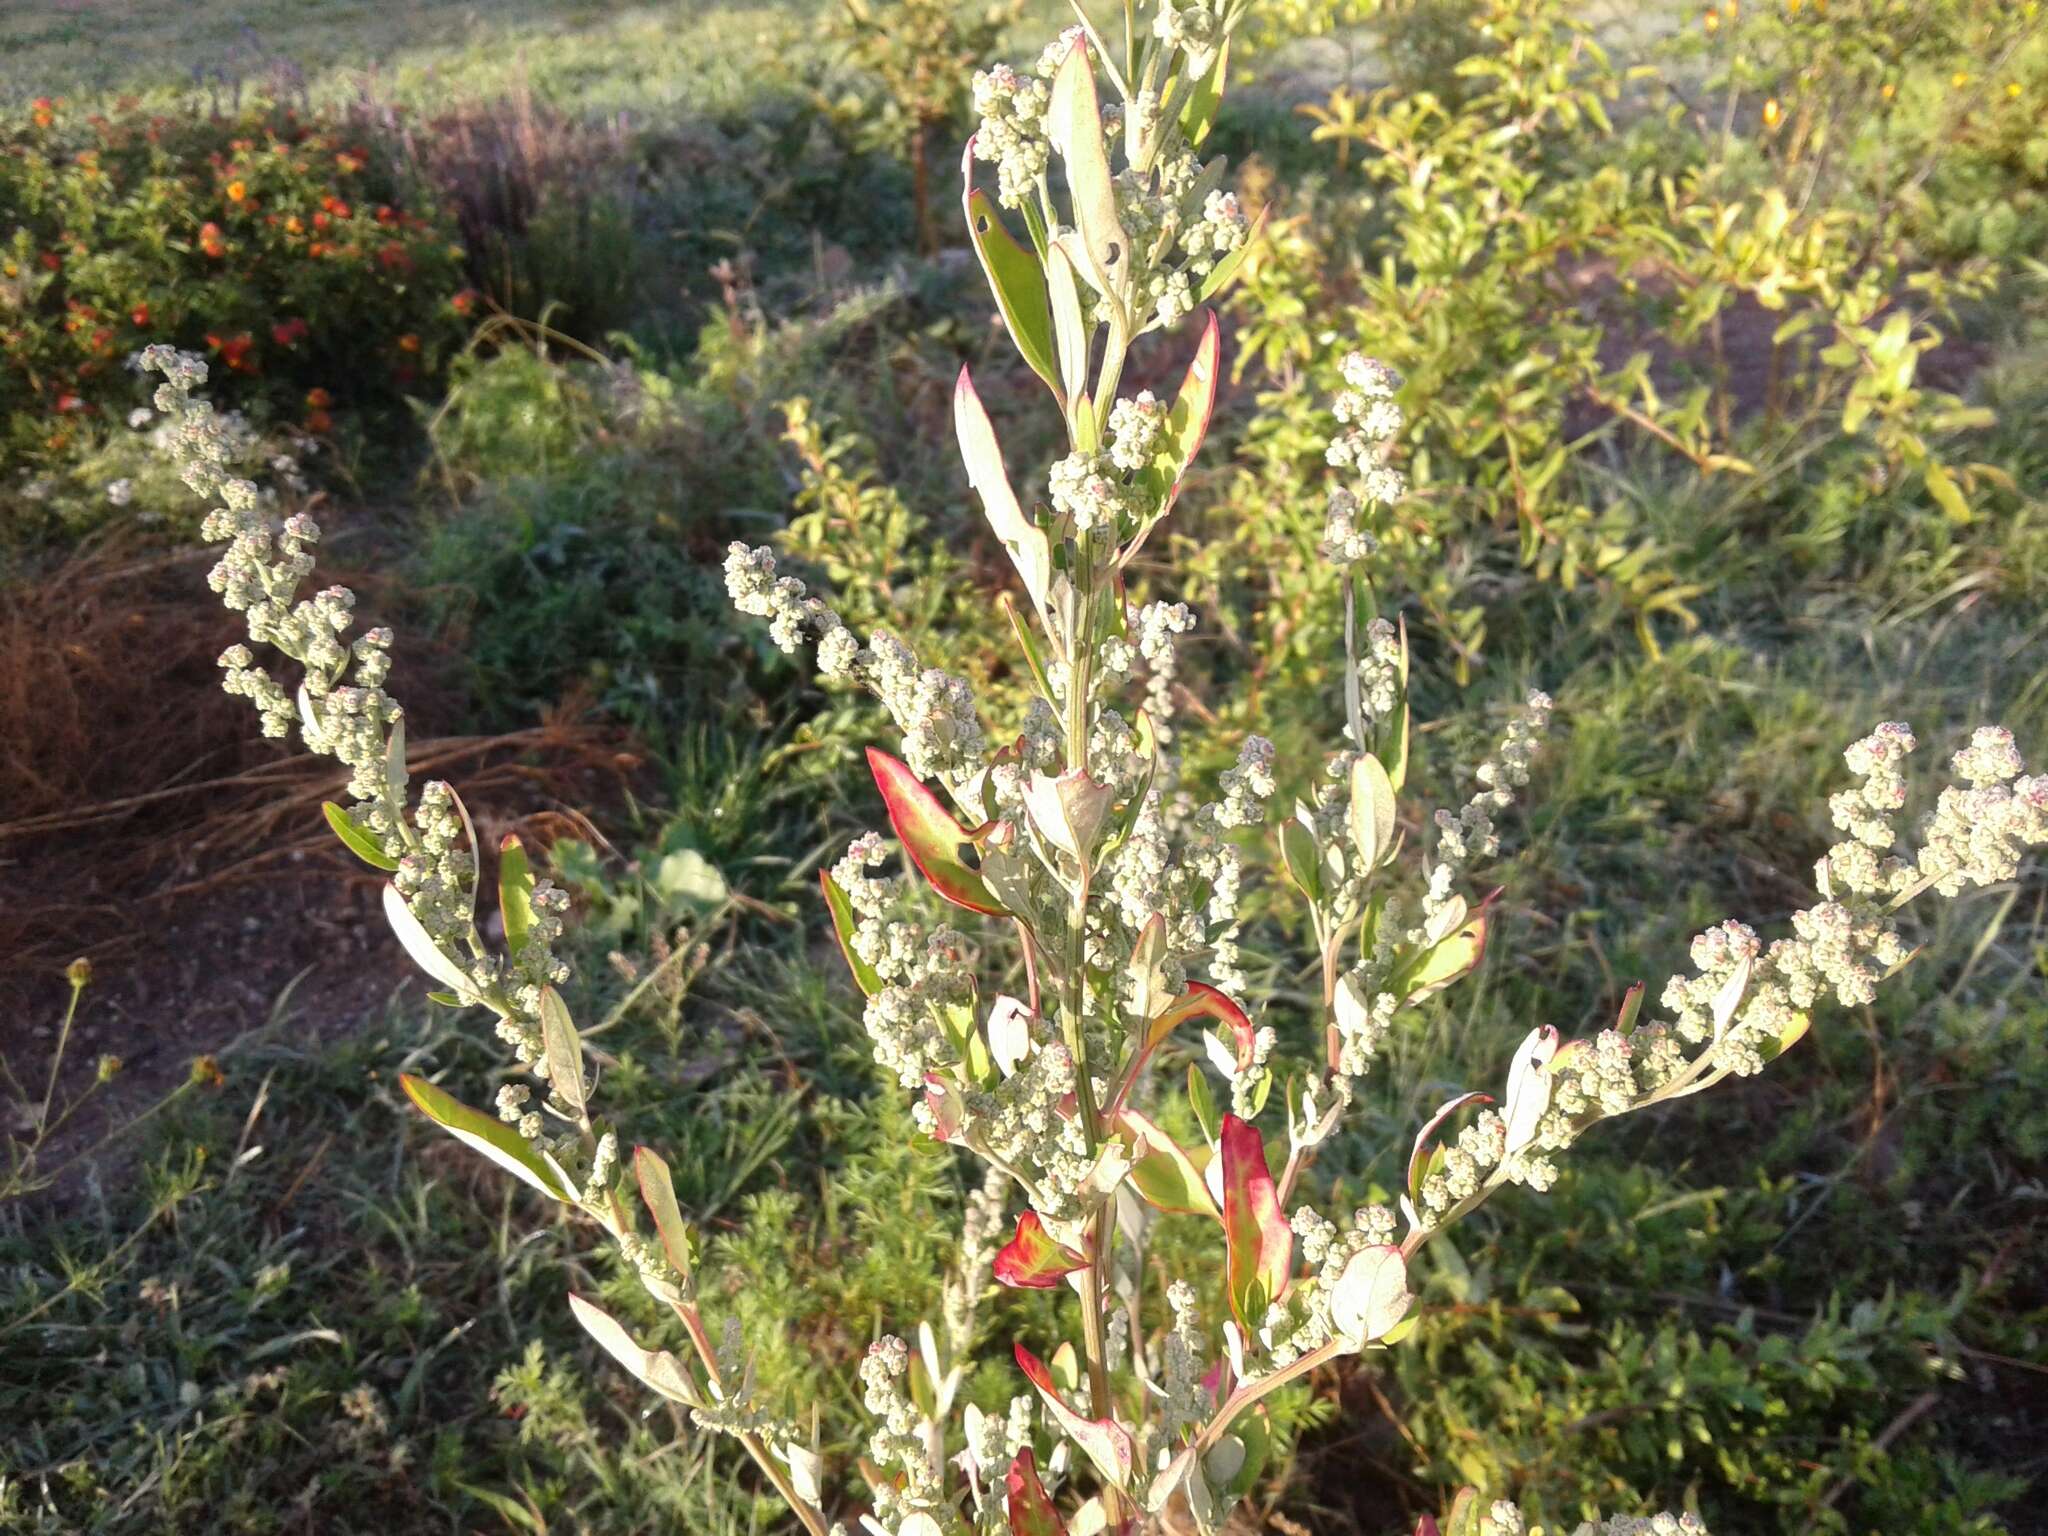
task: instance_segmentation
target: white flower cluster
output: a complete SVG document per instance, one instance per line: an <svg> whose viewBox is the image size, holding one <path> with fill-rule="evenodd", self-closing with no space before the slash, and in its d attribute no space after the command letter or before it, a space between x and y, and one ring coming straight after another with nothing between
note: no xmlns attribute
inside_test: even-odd
<svg viewBox="0 0 2048 1536"><path fill-rule="evenodd" d="M1234 194L1203 186L1201 165L1191 151L1159 155L1149 176L1128 168L1113 180L1119 222L1131 244L1129 295L1133 314L1163 328L1175 324L1193 310L1203 282L1223 259L1243 247L1250 225Z"/></svg>
<svg viewBox="0 0 2048 1536"><path fill-rule="evenodd" d="M1168 414L1167 407L1147 389L1134 396L1117 400L1107 419L1110 463L1118 470L1129 472L1141 470L1150 463Z"/></svg>
<svg viewBox="0 0 2048 1536"><path fill-rule="evenodd" d="M2014 878L2024 849L2048 841L2048 775L2028 775L2010 732L1998 726L1977 729L1968 746L1954 756L1953 768L1965 785L1945 787L1930 818L1922 825L1921 873L1941 895L1954 896L1969 886L1982 886Z"/></svg>
<svg viewBox="0 0 2048 1536"><path fill-rule="evenodd" d="M1337 394L1332 406L1341 428L1326 449L1326 460L1333 467L1354 472L1353 484L1334 488L1329 495L1322 548L1326 557L1343 566L1368 558L1378 544L1361 520L1367 508L1396 504L1407 491L1403 475L1388 464L1394 442L1406 424L1401 410L1392 397L1402 384L1398 375L1384 365L1355 352L1345 356L1339 368L1347 387Z"/></svg>
<svg viewBox="0 0 2048 1536"><path fill-rule="evenodd" d="M1300 1244L1302 1260L1315 1274L1298 1279L1284 1300L1273 1303L1260 1323L1259 1338L1266 1346L1272 1369L1282 1369L1336 1337L1338 1330L1330 1305L1340 1277L1351 1259L1366 1249L1390 1244L1396 1229L1395 1212L1377 1203L1355 1210L1350 1230L1344 1230L1306 1205L1294 1210L1289 1223Z"/></svg>
<svg viewBox="0 0 2048 1536"><path fill-rule="evenodd" d="M1167 1442L1176 1444L1183 1432L1200 1426L1208 1418L1212 1401L1202 1382L1207 1370L1204 1333L1193 1287L1184 1280L1174 1280L1165 1291L1174 1322L1164 1338L1160 1374L1164 1400L1162 1411Z"/></svg>
<svg viewBox="0 0 2048 1536"><path fill-rule="evenodd" d="M1049 475L1049 498L1053 512L1069 519L1076 534L1085 535L1100 530L1118 538L1129 534L1148 507L1142 489L1125 482L1109 453L1075 450L1053 464Z"/></svg>
<svg viewBox="0 0 2048 1536"><path fill-rule="evenodd" d="M905 1517L918 1512L930 1513L946 1509L942 1464L934 1453L936 1437L927 1435L928 1423L905 1389L910 1359L909 1348L902 1338L887 1334L870 1346L859 1367L864 1407L879 1421L869 1440L869 1457L879 1469L898 1469L904 1477L900 1486L886 1478L875 1480L875 1518L888 1529L896 1530Z"/></svg>
<svg viewBox="0 0 2048 1536"><path fill-rule="evenodd" d="M723 570L729 595L739 612L768 619L771 637L782 651L794 654L808 629L816 634L818 668L825 677L852 679L878 696L902 732L902 756L915 774L956 786L983 768L989 750L968 682L937 668L922 668L910 647L887 630L876 630L865 649L831 606L810 595L801 579L777 575L776 557L765 547L750 548L736 540L729 547Z"/></svg>
<svg viewBox="0 0 2048 1536"><path fill-rule="evenodd" d="M1528 784L1530 766L1547 731L1554 704L1548 693L1532 689L1496 752L1481 763L1476 773L1480 787L1456 814L1440 808L1433 817L1439 836L1424 902L1425 926L1452 901L1451 886L1472 865L1499 852L1499 835L1493 818L1514 804L1514 791Z"/></svg>
<svg viewBox="0 0 2048 1536"><path fill-rule="evenodd" d="M1047 50L1047 62L1041 61L1038 78L1023 77L1007 65L998 64L974 76L972 84L973 107L979 121L973 138L976 158L997 166L999 203L1008 208L1023 208L1047 170L1050 154L1045 118L1050 102L1049 78L1058 65L1051 48Z"/></svg>
<svg viewBox="0 0 2048 1536"><path fill-rule="evenodd" d="M208 376L204 361L161 345L142 352L137 365L165 376L154 397L166 446L193 492L222 502L202 523L202 537L228 546L208 577L227 608L244 614L251 642L270 645L304 669L296 702L244 644L231 645L221 656L225 691L252 701L267 736L286 737L296 720L307 750L333 757L348 769L354 821L384 855L398 863L392 883L445 961L464 978L464 991L499 1012L498 1034L514 1049L521 1066L544 1078L547 1064L538 1021L541 988L567 980L568 966L553 953L570 899L543 879L532 892L533 924L518 950L508 957L485 954L472 938L476 871L467 823L451 786L430 781L409 810L402 752L402 710L385 690L393 635L375 627L347 642L357 599L338 585L300 599L299 588L312 573L321 530L313 518L298 512L274 528L261 512L268 499L257 485L226 470L242 450L228 421L194 391ZM520 1099L506 1118L532 1140L542 1133L541 1117Z"/></svg>
<svg viewBox="0 0 2048 1536"><path fill-rule="evenodd" d="M1650 1517L1615 1516L1602 1521L1597 1519L1583 1523L1576 1528L1572 1536L1710 1536L1707 1528L1696 1515L1661 1512Z"/></svg>
<svg viewBox="0 0 2048 1536"><path fill-rule="evenodd" d="M1172 0L1159 0L1153 28L1156 37L1169 49L1178 48L1188 55L1188 68L1199 75L1215 51L1221 36L1222 25L1218 7L1209 0L1190 0L1178 5Z"/></svg>

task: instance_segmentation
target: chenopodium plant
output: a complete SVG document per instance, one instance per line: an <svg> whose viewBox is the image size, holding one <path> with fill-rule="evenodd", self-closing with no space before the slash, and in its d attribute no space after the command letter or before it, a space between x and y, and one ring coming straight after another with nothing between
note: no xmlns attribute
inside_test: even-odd
<svg viewBox="0 0 2048 1536"><path fill-rule="evenodd" d="M921 928L911 874L885 875L883 838L864 834L821 880L879 1063L911 1094L923 1132L986 1163L938 1321L872 1344L858 1374L876 1425L864 1459L873 1536L1043 1536L1218 1526L1256 1481L1274 1441L1266 1400L1323 1363L1396 1345L1416 1321L1408 1268L1423 1245L1508 1183L1547 1189L1560 1156L1592 1124L1755 1072L1799 1037L1825 994L1854 1005L1909 956L1895 914L1912 897L2012 878L2024 847L2048 839L2048 776L2027 776L2009 734L1987 727L1970 740L1911 860L1896 851L1910 731L1886 724L1847 754L1858 782L1831 805L1845 838L1819 864L1820 896L1773 945L1732 921L1707 932L1651 1022L1633 989L1613 1027L1580 1041L1539 1025L1512 1056L1503 1095L1457 1094L1419 1129L1399 1199L1332 1221L1303 1197L1304 1177L1402 1013L1473 971L1483 954L1490 911L1459 888L1499 843L1497 820L1526 781L1550 708L1534 694L1462 807L1437 811L1420 888L1407 888L1408 651L1403 630L1375 612L1375 525L1406 488L1388 456L1402 425L1398 378L1362 356L1343 362L1323 551L1341 570L1346 654L1343 743L1274 839L1316 937L1322 1050L1278 1092L1277 1044L1235 966L1237 893L1277 784L1272 748L1251 737L1208 800L1180 782L1170 706L1174 640L1193 620L1177 603L1131 604L1124 579L1198 452L1217 381L1220 343L1212 320L1172 401L1117 392L1130 347L1226 284L1251 232L1197 152L1222 90L1221 53L1240 11L1165 4L1116 54L1087 26L1060 39L1030 78L999 69L976 80L984 118L966 161L968 223L1013 340L1064 416L1070 450L1051 467L1045 504L1026 513L969 377L959 379L954 417L970 481L1017 569L1026 603L1004 602L1034 693L1011 734L992 736L969 689L881 629L862 640L766 550L732 546L726 572L736 602L791 652L813 638L822 670L871 688L901 731L900 755L869 753L890 826L917 877L972 920ZM565 900L509 837L498 851L502 951L483 941L474 830L452 787L409 788L401 710L383 688L392 636L375 628L348 642L354 597L340 587L301 597L320 531L301 513L275 526L259 489L222 471L202 363L159 348L149 354L195 490L221 500L204 533L229 545L211 580L251 633L304 668L295 697L240 644L222 656L229 689L348 768L351 805L326 812L347 846L389 875L387 917L446 1005L487 1009L519 1068L491 1115L410 1076L404 1090L435 1123L599 1227L689 1337L693 1359L646 1347L599 1307L571 1296L579 1321L634 1377L743 1446L813 1536L833 1530L818 1445L757 1397L737 1326L708 1319L668 1165L644 1147L624 1166L560 989ZM1014 1341L1021 1390L1001 1415L962 1400L989 1285L1073 1292L1078 1334L1043 1356ZM1198 1274L1158 1275L1171 1247L1152 1241L1168 1214L1213 1233L1219 1261ZM1447 1516L1453 1536L1514 1536L1515 1507L1466 1492ZM1163 1063L1185 1055L1194 1145L1165 1131ZM1584 1527L1589 1533L1698 1530L1669 1515ZM996 198L972 187L981 161L997 167ZM1198 1024L1203 1048L1184 1053L1176 1033ZM1006 230L998 205L1021 215L1026 241Z"/></svg>

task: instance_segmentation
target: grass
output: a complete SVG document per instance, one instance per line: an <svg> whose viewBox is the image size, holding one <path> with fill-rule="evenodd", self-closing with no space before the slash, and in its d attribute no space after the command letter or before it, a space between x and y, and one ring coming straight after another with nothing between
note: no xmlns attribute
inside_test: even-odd
<svg viewBox="0 0 2048 1536"><path fill-rule="evenodd" d="M97 6L0 20L17 78L60 93L172 85L205 65L292 58L316 98L375 88L405 103L525 89L569 112L644 115L627 337L603 369L516 347L464 364L427 426L428 468L375 516L420 619L449 646L476 721L510 728L572 696L633 727L647 768L592 842L557 850L581 908L576 1016L600 1021L608 1097L631 1135L662 1148L708 1238L707 1284L742 1321L777 1402L817 1422L843 1486L863 1428L848 1363L870 1339L929 1308L961 1197L959 1164L910 1138L904 1098L872 1073L853 998L817 917L814 868L875 811L857 763L872 713L795 687L789 666L726 618L714 568L724 540L778 527L799 481L778 407L797 392L864 445L971 595L989 555L943 443L951 371L969 358L1000 415L1009 401L971 270L908 264L887 203L861 190L774 192L775 177L847 181L787 105L813 40L765 93L757 64L817 14L803 7L417 6L404 13L269 1L252 9ZM1591 1508L1694 1501L1734 1530L2028 1531L2048 1437L2048 1234L2038 1204L2048 1157L2048 905L2034 876L1973 898L1922 933L1929 952L1872 1010L1832 1016L1766 1077L1589 1138L1549 1198L1514 1192L1429 1253L1426 1327L1388 1363L1278 1404L1301 1445L1274 1497L1317 1532L1393 1532L1468 1479L1568 1531ZM0 1206L1 1532L759 1532L784 1526L743 1462L631 1388L568 1319L563 1291L590 1292L651 1333L659 1321L607 1256L407 1111L396 1074L425 1071L476 1103L503 1077L494 1047L407 984L360 1030L331 1041L289 1001L214 1052L222 1071L53 1194ZM1482 977L1397 1033L1369 1084L1360 1133L1325 1159L1341 1207L1397 1184L1413 1125L1453 1087L1491 1083L1531 1022L1595 1028L1631 981L1669 975L1696 929L1727 914L1768 924L1800 902L1844 745L1882 717L1910 717L1935 756L1967 722L2002 718L2037 757L2048 741L2038 403L2039 345L2021 343L1983 381L2007 420L1981 453L2021 476L2017 493L1980 524L1932 531L1903 508L1836 516L1818 495L1768 528L1717 516L1689 482L1620 466L1615 481L1683 579L1701 583L1700 628L1651 655L1599 596L1504 578L1487 590L1488 661L1468 688L1425 638L1418 659L1419 781L1447 801L1529 682L1558 695L1561 731L1510 831L1501 927ZM732 243L767 253L751 294L648 292L721 248L688 218L710 201ZM1291 985L1286 918L1264 894L1247 958L1280 993ZM663 155L721 114L749 168ZM1007 1293L988 1334L1053 1339L1045 1306ZM1244 143L1287 165L1300 124L1252 112ZM1307 516L1301 509L1204 505L1198 489L1178 517ZM997 1407L1016 1383L994 1354L967 1390ZM42 1043L10 1035L7 1062L33 1082ZM853 502L826 504L826 536L859 539ZM826 270L826 241L862 252L849 271Z"/></svg>

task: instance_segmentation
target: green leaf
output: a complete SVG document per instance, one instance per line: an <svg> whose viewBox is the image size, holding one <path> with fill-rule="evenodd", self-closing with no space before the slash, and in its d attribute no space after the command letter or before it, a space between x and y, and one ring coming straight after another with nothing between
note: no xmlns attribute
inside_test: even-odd
<svg viewBox="0 0 2048 1536"><path fill-rule="evenodd" d="M1212 417L1220 371L1220 331L1217 316L1211 311L1201 339L1162 429L1152 463L1143 475L1153 504L1159 508L1154 520L1165 515L1179 491L1182 480L1200 450Z"/></svg>
<svg viewBox="0 0 2048 1536"><path fill-rule="evenodd" d="M385 872L395 872L399 866L398 861L386 853L373 834L357 817L336 803L324 801L322 809L328 824L342 843L359 858L373 867Z"/></svg>
<svg viewBox="0 0 2048 1536"><path fill-rule="evenodd" d="M1065 164L1082 259L1081 275L1106 298L1117 291L1129 262L1130 242L1119 221L1107 151L1102 134L1100 105L1094 75L1092 53L1085 39L1077 38L1055 74L1046 121L1051 145Z"/></svg>
<svg viewBox="0 0 2048 1536"><path fill-rule="evenodd" d="M1009 333L1021 356L1064 406L1065 394L1058 375L1047 277L1035 254L1011 235L989 195L970 186L963 200L970 236ZM971 176L972 140L963 159L963 175Z"/></svg>
<svg viewBox="0 0 2048 1536"><path fill-rule="evenodd" d="M1298 817L1291 817L1281 823L1278 830L1278 839L1283 868L1290 881L1312 905L1319 905L1323 898L1322 868L1313 833Z"/></svg>
<svg viewBox="0 0 2048 1536"><path fill-rule="evenodd" d="M558 1201L572 1201L566 1179L552 1159L546 1159L509 1124L464 1105L426 1080L410 1074L401 1074L401 1084L408 1097L430 1119L464 1143L536 1189Z"/></svg>
<svg viewBox="0 0 2048 1536"><path fill-rule="evenodd" d="M1083 402L1090 356L1090 336L1081 305L1074 267L1064 248L1056 245L1048 250L1046 270L1063 391L1070 417L1077 417L1079 407Z"/></svg>
<svg viewBox="0 0 2048 1536"><path fill-rule="evenodd" d="M1209 68L1196 82L1181 112L1180 122L1189 147L1199 148L1213 127L1225 88L1229 47L1229 41L1227 37L1222 47L1216 50Z"/></svg>
<svg viewBox="0 0 2048 1536"><path fill-rule="evenodd" d="M1232 1311L1240 1327L1249 1330L1259 1326L1267 1306L1282 1294L1292 1273L1293 1233L1280 1209L1275 1183L1268 1167L1262 1137L1255 1127L1233 1115L1224 1115L1219 1139L1222 1162L1223 1222L1228 1250L1227 1289Z"/></svg>
<svg viewBox="0 0 2048 1536"><path fill-rule="evenodd" d="M1245 240L1239 247L1222 258L1210 272L1197 291L1196 303L1205 302L1220 294L1235 277L1248 255L1262 235L1269 209L1262 208L1247 231Z"/></svg>
<svg viewBox="0 0 2048 1536"><path fill-rule="evenodd" d="M634 1166L636 1181L655 1228L662 1251L686 1286L693 1271L694 1239L677 1203L669 1166L651 1149L641 1145L634 1150Z"/></svg>
<svg viewBox="0 0 2048 1536"><path fill-rule="evenodd" d="M524 945L533 925L534 912L532 898L535 884L530 861L517 835L507 834L501 843L499 871L499 906L508 950L515 955Z"/></svg>
<svg viewBox="0 0 2048 1536"><path fill-rule="evenodd" d="M1197 1062L1190 1062L1188 1066L1187 1093L1191 1109L1206 1141L1212 1143L1217 1139L1220 1128L1220 1120L1212 1091Z"/></svg>
<svg viewBox="0 0 2048 1536"><path fill-rule="evenodd" d="M883 984L878 972L857 954L852 945L856 922L849 898L833 879L829 870L820 869L819 877L836 937L850 971L864 996L872 997L881 990Z"/></svg>
<svg viewBox="0 0 2048 1536"><path fill-rule="evenodd" d="M994 430L974 388L968 369L963 366L956 383L954 409L956 433L971 487L979 494L988 522L1011 557L1036 608L1043 617L1051 578L1051 555L1048 537L1023 511L1009 481Z"/></svg>
<svg viewBox="0 0 2048 1536"><path fill-rule="evenodd" d="M1489 926L1488 913L1482 909L1458 929L1400 969L1390 981L1390 988L1407 1003L1413 1004L1453 984L1476 969L1483 959Z"/></svg>
<svg viewBox="0 0 2048 1536"><path fill-rule="evenodd" d="M587 1101L582 1045L568 1009L555 988L549 985L541 990L539 1016L550 1084L558 1098L582 1120L586 1115Z"/></svg>
<svg viewBox="0 0 2048 1536"><path fill-rule="evenodd" d="M1141 1197L1162 1212L1203 1215L1221 1221L1221 1214L1203 1176L1207 1153L1200 1162L1161 1128L1139 1112L1126 1108L1118 1112L1113 1126L1115 1136L1123 1142L1131 1159L1129 1178ZM1207 1086L1191 1063L1189 1083Z"/></svg>
<svg viewBox="0 0 2048 1536"><path fill-rule="evenodd" d="M394 885L386 883L383 893L383 904L388 924L414 962L448 989L464 997L475 995L475 986L460 966L436 944Z"/></svg>
<svg viewBox="0 0 2048 1536"><path fill-rule="evenodd" d="M1968 502L1947 469L1938 462L1930 459L1925 466L1924 477L1929 492L1937 504L1952 521L1959 523L1973 522L1973 514Z"/></svg>
<svg viewBox="0 0 2048 1536"><path fill-rule="evenodd" d="M921 873L940 895L956 905L988 915L1008 915L987 888L980 873L965 860L974 856L974 841L903 762L871 746L866 754L896 835Z"/></svg>
<svg viewBox="0 0 2048 1536"><path fill-rule="evenodd" d="M631 1338L623 1326L603 1310L573 1292L567 1297L576 1319L601 1347L641 1382L664 1397L699 1409L706 1406L686 1367L670 1351L648 1351Z"/></svg>
<svg viewBox="0 0 2048 1536"><path fill-rule="evenodd" d="M700 910L710 910L723 904L730 896L729 886L722 873L697 849L685 848L666 854L656 866L653 884L665 899L672 903L679 899Z"/></svg>
<svg viewBox="0 0 2048 1536"><path fill-rule="evenodd" d="M1396 820L1397 804L1393 785L1383 765L1371 753L1364 753L1354 762L1350 783L1349 822L1352 839L1360 859L1360 869L1373 870L1392 848Z"/></svg>

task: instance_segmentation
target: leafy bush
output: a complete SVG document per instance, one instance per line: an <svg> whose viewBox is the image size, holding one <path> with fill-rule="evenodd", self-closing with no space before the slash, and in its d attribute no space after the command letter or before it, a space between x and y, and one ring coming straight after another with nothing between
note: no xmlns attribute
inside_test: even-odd
<svg viewBox="0 0 2048 1536"><path fill-rule="evenodd" d="M434 383L473 301L460 284L460 253L436 214L407 204L382 152L294 109L251 106L231 116L150 113L134 107L85 117L47 101L0 119L0 417L5 419L0 468L62 460L127 415L135 394L124 360L143 345L167 341L213 358L227 403L318 435L332 429L336 408L385 409Z"/></svg>

